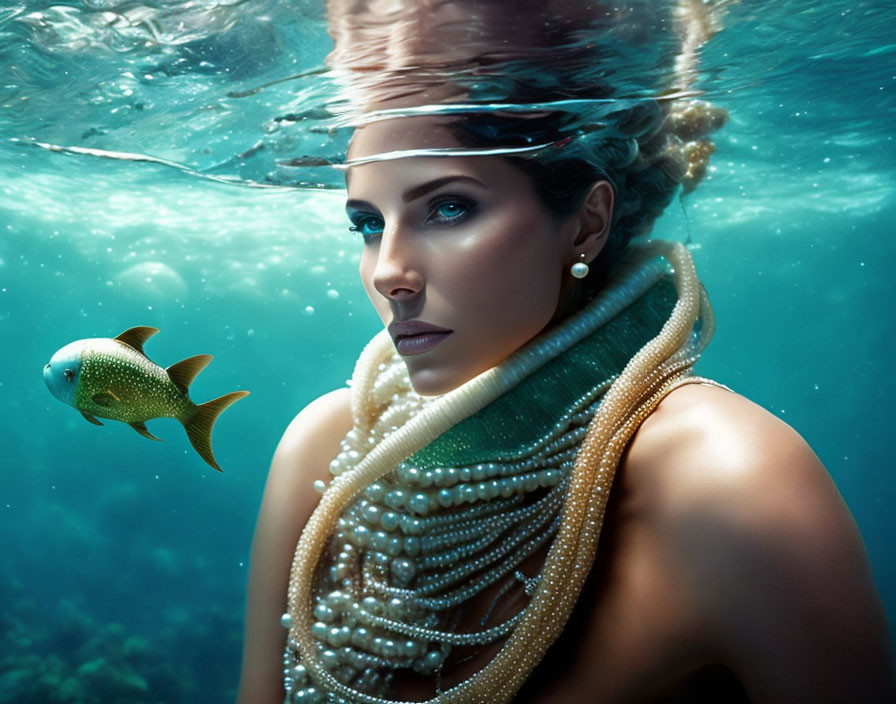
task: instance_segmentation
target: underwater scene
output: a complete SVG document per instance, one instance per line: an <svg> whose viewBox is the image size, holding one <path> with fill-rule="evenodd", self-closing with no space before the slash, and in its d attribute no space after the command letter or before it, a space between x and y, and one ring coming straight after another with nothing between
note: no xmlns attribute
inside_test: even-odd
<svg viewBox="0 0 896 704"><path fill-rule="evenodd" d="M348 227L341 162L350 136L351 97L324 63L332 47L324 0L8 1L0 6L0 522L4 556L0 579L0 703L174 703L233 701L238 685L250 542L271 456L288 422L311 400L346 383L361 349L382 326L357 277L362 238ZM830 472L861 530L894 634L896 599L894 420L896 321L892 308L896 262L896 5L887 0L743 1L726 3L724 24L700 50L700 96L729 112L728 123L717 132L708 174L694 192L672 202L648 236L688 242L716 315L717 332L696 368L781 417L805 438ZM168 388L173 404L186 388L196 404L243 390L216 421L212 455L199 453L176 418L159 418L134 429L59 402L42 373L55 353L76 340L114 337L138 327L156 328L128 338L162 369L197 355L214 355L181 367L183 385ZM664 23L643 27L658 36L645 54L663 55ZM661 2L623 2L660 18ZM632 82L629 97L641 96L649 82Z"/></svg>

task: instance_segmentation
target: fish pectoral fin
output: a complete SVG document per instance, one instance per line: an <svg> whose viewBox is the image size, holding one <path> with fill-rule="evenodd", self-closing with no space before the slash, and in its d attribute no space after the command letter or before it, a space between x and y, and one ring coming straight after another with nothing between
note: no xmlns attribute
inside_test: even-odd
<svg viewBox="0 0 896 704"><path fill-rule="evenodd" d="M105 425L99 421L93 416L85 412L81 411L82 416L88 421L93 424L100 426Z"/></svg>
<svg viewBox="0 0 896 704"><path fill-rule="evenodd" d="M113 402L118 402L121 400L112 391L106 391L95 394L91 397L95 404L105 407L111 406Z"/></svg>
<svg viewBox="0 0 896 704"><path fill-rule="evenodd" d="M142 346L149 338L159 332L157 328L146 326L137 326L129 329L117 336L115 339L133 348L145 356Z"/></svg>
<svg viewBox="0 0 896 704"><path fill-rule="evenodd" d="M161 439L151 434L148 430L144 422L135 422L128 424L134 429L135 429L138 433L147 438L156 441L162 441Z"/></svg>

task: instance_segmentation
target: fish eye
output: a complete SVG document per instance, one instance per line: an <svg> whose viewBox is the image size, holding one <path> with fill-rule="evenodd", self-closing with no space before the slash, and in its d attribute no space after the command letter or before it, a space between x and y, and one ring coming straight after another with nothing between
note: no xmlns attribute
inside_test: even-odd
<svg viewBox="0 0 896 704"><path fill-rule="evenodd" d="M68 382L72 382L74 378L75 375L73 370L71 369L66 369L62 372Z"/></svg>

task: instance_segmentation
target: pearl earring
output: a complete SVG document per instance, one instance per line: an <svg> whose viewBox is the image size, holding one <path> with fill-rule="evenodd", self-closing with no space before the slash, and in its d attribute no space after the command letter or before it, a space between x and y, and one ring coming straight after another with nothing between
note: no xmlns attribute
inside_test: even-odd
<svg viewBox="0 0 896 704"><path fill-rule="evenodd" d="M570 271L573 277L580 279L584 278L588 275L589 271L589 267L587 263L583 262L576 262L571 266ZM584 260L585 254L580 255Z"/></svg>

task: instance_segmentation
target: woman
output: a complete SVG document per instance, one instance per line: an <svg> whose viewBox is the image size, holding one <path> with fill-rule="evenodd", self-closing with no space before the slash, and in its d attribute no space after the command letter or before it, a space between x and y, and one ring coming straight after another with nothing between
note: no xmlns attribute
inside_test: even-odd
<svg viewBox="0 0 896 704"><path fill-rule="evenodd" d="M684 247L665 244L625 248L630 238L648 230L679 187L693 188L712 149L707 136L723 119L703 103L615 98L609 88L587 104L587 119L558 100L578 96L567 87L531 108L545 87L515 85L501 110L461 107L478 89L452 77L462 65L486 66L512 68L523 47L556 48L571 66L591 46L562 41L552 29L598 22L594 3L540 4L536 23L490 3L392 4L407 11L372 22L358 6L330 5L336 47L331 59L364 102L346 161L347 213L363 243L360 278L386 329L361 354L351 385L312 402L288 427L274 456L253 545L241 702L269 702L287 701L685 701L886 701L894 692L883 616L856 527L825 470L795 431L743 397L689 372L712 333L712 314ZM696 48L714 29L703 3L680 3L682 34L671 90L687 88ZM616 38L631 34L632 24L615 15L607 23ZM420 116L405 109L435 104Z"/></svg>

